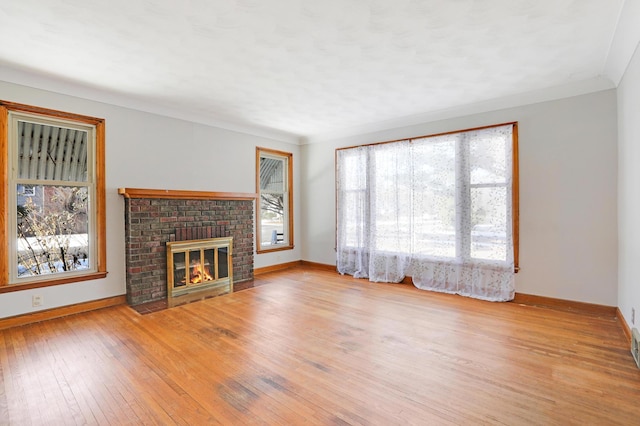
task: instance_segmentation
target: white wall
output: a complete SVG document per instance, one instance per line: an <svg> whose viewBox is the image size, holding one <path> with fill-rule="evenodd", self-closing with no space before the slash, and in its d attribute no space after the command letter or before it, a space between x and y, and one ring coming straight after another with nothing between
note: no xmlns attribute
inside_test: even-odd
<svg viewBox="0 0 640 426"><path fill-rule="evenodd" d="M640 274L636 269L640 260L640 107L640 51L636 51L630 63L618 88L618 128L619 138L618 211L619 225L618 240L619 260L618 264L619 286L617 305L628 323L632 328L638 324L640 312ZM632 321L632 309L636 310L636 319Z"/></svg>
<svg viewBox="0 0 640 426"><path fill-rule="evenodd" d="M335 194L334 157L336 148L513 121L519 121L520 175L520 272L516 277L516 292L614 306L617 302L617 199L616 195L617 159L616 93L614 89L586 95L407 127L330 141L324 141L302 146L302 166L303 260L335 265ZM640 209L640 195L636 199Z"/></svg>
<svg viewBox="0 0 640 426"><path fill-rule="evenodd" d="M291 144L12 84L0 82L0 99L106 118L107 125L106 169L107 185L107 279L0 294L0 318L32 312L31 301L32 294L42 294L45 309L125 294L123 199L117 193L117 187L134 187L239 192L255 192L255 147L260 146L292 152L294 156L294 184L295 250L255 256L255 268L302 259L327 264L335 264L335 201L334 162L335 148L511 121L519 121L521 184L521 271L516 278L517 292L621 307L626 317L632 305L640 308L640 287L634 283L631 269L640 239L640 226L634 226L630 219L640 216L640 196L633 191L639 176L640 148L630 142L639 138L638 113L640 86L638 58L637 54L620 88L620 267L617 267L617 133L616 92L612 90L554 101L434 122L331 141L324 141L300 147ZM617 286L618 270L621 280L619 298Z"/></svg>
<svg viewBox="0 0 640 426"><path fill-rule="evenodd" d="M105 279L0 294L0 318L125 294L124 225L124 202L116 189L123 187L255 193L255 147L260 146L294 153L294 182L300 182L299 146L287 143L133 110L8 83L0 82L0 99L54 109L99 117L106 119L107 267L108 275ZM296 249L255 256L255 268L298 260L301 256L300 242L300 189L294 186L294 208ZM32 308L31 298L35 293L43 296L44 307L36 309Z"/></svg>

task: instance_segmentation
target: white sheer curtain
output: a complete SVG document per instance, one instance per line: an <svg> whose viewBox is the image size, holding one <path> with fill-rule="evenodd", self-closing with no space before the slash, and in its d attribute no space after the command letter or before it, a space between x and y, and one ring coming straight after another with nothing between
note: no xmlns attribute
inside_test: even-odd
<svg viewBox="0 0 640 426"><path fill-rule="evenodd" d="M337 154L337 263L339 272L374 281L399 282L407 275L411 275L414 283L419 288L497 301L512 300L514 295L514 276L512 214L512 124L468 132L339 150Z"/></svg>

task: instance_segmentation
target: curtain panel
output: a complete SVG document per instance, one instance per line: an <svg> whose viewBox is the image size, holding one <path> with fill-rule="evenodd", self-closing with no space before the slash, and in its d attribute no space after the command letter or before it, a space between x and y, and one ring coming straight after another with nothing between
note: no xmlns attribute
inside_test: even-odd
<svg viewBox="0 0 640 426"><path fill-rule="evenodd" d="M337 208L337 266L340 273L377 282L400 282L409 274L418 288L496 301L512 300L514 296L513 164L514 124L476 130L337 150L336 161Z"/></svg>

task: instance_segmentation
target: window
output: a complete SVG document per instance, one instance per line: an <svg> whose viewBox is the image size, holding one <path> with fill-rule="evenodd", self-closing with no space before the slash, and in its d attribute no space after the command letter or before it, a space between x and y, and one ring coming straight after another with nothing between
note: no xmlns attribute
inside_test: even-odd
<svg viewBox="0 0 640 426"><path fill-rule="evenodd" d="M106 259L104 197L104 120L91 117L0 101L0 147L2 151L0 162L4 187L9 189L3 193L0 208L7 220L0 232L0 244L8 249L0 259L0 292L106 277Z"/></svg>
<svg viewBox="0 0 640 426"><path fill-rule="evenodd" d="M292 154L258 147L256 151L256 183L258 195L257 218L257 253L263 252L293 248L293 224L292 173L293 168L292 161Z"/></svg>
<svg viewBox="0 0 640 426"><path fill-rule="evenodd" d="M479 292L476 296L493 300L508 300L513 295L512 274L518 269L517 183L517 125L512 123L472 130L337 150L336 157L338 271L360 277L367 277L374 281L400 281L409 273L417 283L436 290L456 293ZM496 295L500 283L508 283L507 292ZM465 275L471 283L472 291L465 287Z"/></svg>
<svg viewBox="0 0 640 426"><path fill-rule="evenodd" d="M21 184L17 185L17 195L19 196L28 197L32 197L36 195L35 190L36 186L28 184L20 185Z"/></svg>

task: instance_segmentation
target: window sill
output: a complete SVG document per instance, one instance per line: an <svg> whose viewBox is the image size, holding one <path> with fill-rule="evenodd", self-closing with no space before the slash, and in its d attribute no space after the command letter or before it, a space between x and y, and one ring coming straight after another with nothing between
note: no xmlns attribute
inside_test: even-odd
<svg viewBox="0 0 640 426"><path fill-rule="evenodd" d="M291 245L287 245L287 246L276 247L265 249L259 249L255 252L258 254L262 254L287 250L293 250L295 246Z"/></svg>
<svg viewBox="0 0 640 426"><path fill-rule="evenodd" d="M102 272L98 272L87 274L73 276L69 276L62 278L43 281L31 282L19 284L9 284L0 286L0 294L37 288L40 288L77 282L99 279L107 277L107 271Z"/></svg>

